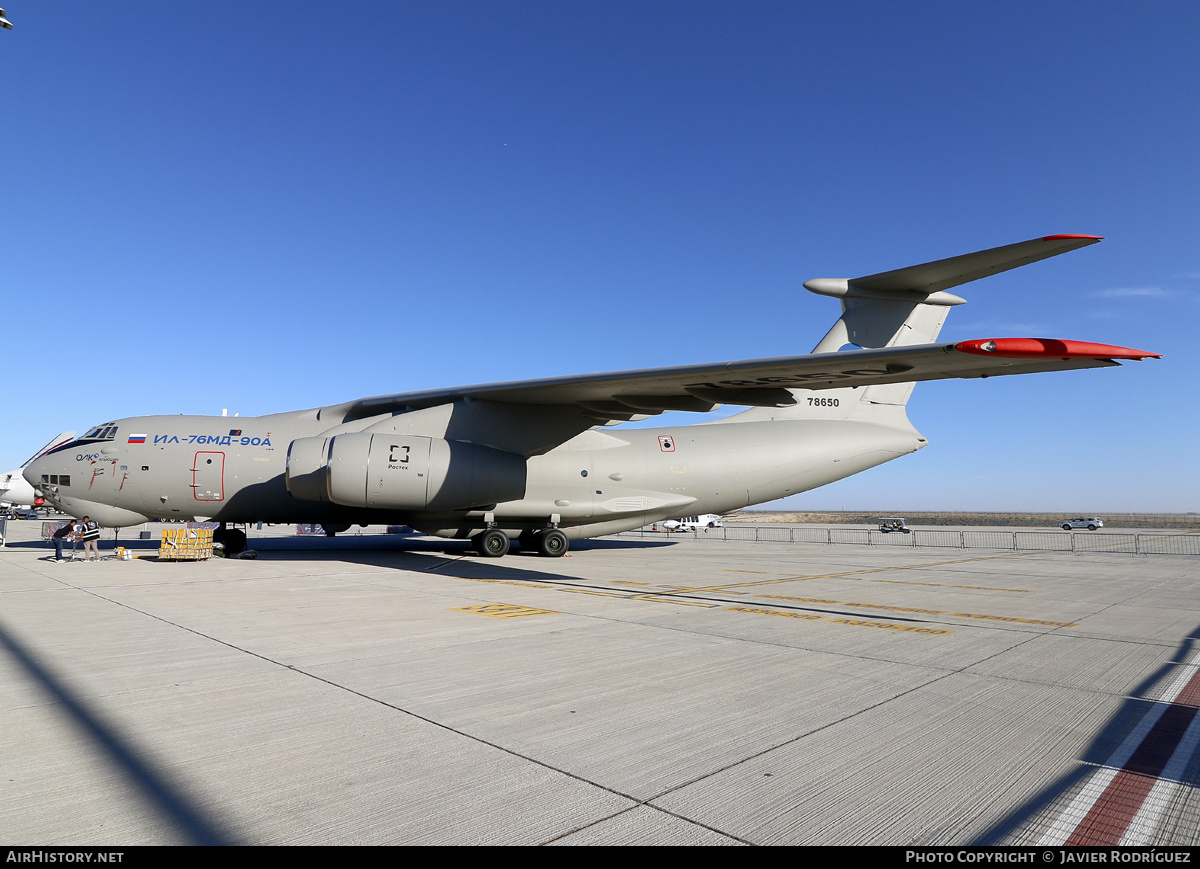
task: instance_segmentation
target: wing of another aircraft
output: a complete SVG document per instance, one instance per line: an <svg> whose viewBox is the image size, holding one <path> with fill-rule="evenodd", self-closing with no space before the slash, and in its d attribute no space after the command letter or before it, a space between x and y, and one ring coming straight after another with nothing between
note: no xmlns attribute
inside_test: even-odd
<svg viewBox="0 0 1200 869"><path fill-rule="evenodd" d="M522 405L558 406L575 405L600 422L674 410L707 412L719 404L754 406L788 406L797 403L789 388L822 389L956 378L971 378L1113 366L1119 361L1161 357L1157 354L1109 345L1055 339L1001 338L896 347L628 371L599 373L405 393L367 398L339 406L347 421L392 412L431 407L467 399Z"/></svg>
<svg viewBox="0 0 1200 869"><path fill-rule="evenodd" d="M22 468L32 463L42 456L57 448L69 443L75 438L76 431L66 431L59 434L42 448L32 457L23 464Z"/></svg>

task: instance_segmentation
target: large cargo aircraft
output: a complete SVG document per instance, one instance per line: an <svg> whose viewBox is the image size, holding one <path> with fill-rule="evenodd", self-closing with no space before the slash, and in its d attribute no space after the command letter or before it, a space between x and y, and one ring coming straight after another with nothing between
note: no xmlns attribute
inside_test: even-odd
<svg viewBox="0 0 1200 869"><path fill-rule="evenodd" d="M320 523L331 534L358 524L405 523L429 535L471 539L482 556L502 556L513 542L551 557L565 554L571 539L595 537L685 515L725 512L810 490L922 448L927 442L909 422L905 408L915 382L1112 366L1159 355L1110 345L1055 339L1001 338L935 343L950 308L966 300L945 291L958 285L1095 243L1096 235L1054 235L859 278L809 280L806 289L841 300L842 315L809 355L488 384L378 396L312 409L258 417L144 416L107 422L35 459L25 476L52 504L77 517L86 514L107 526L131 526L151 518L208 519L221 523L217 536L233 552L246 545L238 523ZM670 410L709 412L721 403L750 409L724 419L673 428L603 429Z"/></svg>

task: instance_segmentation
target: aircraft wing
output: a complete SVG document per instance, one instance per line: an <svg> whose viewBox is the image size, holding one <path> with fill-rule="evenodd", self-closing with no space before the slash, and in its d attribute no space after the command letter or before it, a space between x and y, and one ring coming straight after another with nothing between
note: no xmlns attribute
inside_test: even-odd
<svg viewBox="0 0 1200 869"><path fill-rule="evenodd" d="M719 404L755 406L790 406L797 402L789 388L822 389L956 378L971 378L1113 366L1119 361L1161 357L1157 354L1109 345L1055 339L1001 338L918 345L628 371L599 373L405 393L363 399L338 407L348 421L385 413L419 409L469 399L517 405L569 406L598 421L613 421L672 410L707 412Z"/></svg>

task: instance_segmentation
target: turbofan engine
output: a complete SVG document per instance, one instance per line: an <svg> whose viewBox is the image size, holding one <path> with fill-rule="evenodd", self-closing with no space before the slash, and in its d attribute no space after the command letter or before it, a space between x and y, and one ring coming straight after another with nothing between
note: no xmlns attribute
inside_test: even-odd
<svg viewBox="0 0 1200 869"><path fill-rule="evenodd" d="M360 432L293 440L289 448L286 475L287 489L296 498L327 501L347 506L404 510L468 509L523 498L526 486L526 463L524 457L468 443L417 436Z"/></svg>

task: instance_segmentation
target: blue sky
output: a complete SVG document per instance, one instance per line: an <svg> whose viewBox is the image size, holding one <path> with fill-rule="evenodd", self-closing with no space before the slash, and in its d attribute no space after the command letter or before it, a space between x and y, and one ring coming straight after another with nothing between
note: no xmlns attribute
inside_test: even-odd
<svg viewBox="0 0 1200 869"><path fill-rule="evenodd" d="M932 445L918 454L788 501L793 508L1040 510L1095 513L1199 510L1196 320L1200 309L1200 246L1197 242L1200 6L1190 2L1127 4L459 2L85 3L8 0L14 31L0 31L0 227L6 368L0 468L15 467L54 433L144 413L272 413L405 389L808 352L837 316L836 302L803 291L806 278L861 275L1053 233L1103 234L1105 243L965 286L942 335L950 340L1021 335L1092 340L1163 353L1165 358L1104 370L918 385L909 415Z"/></svg>

